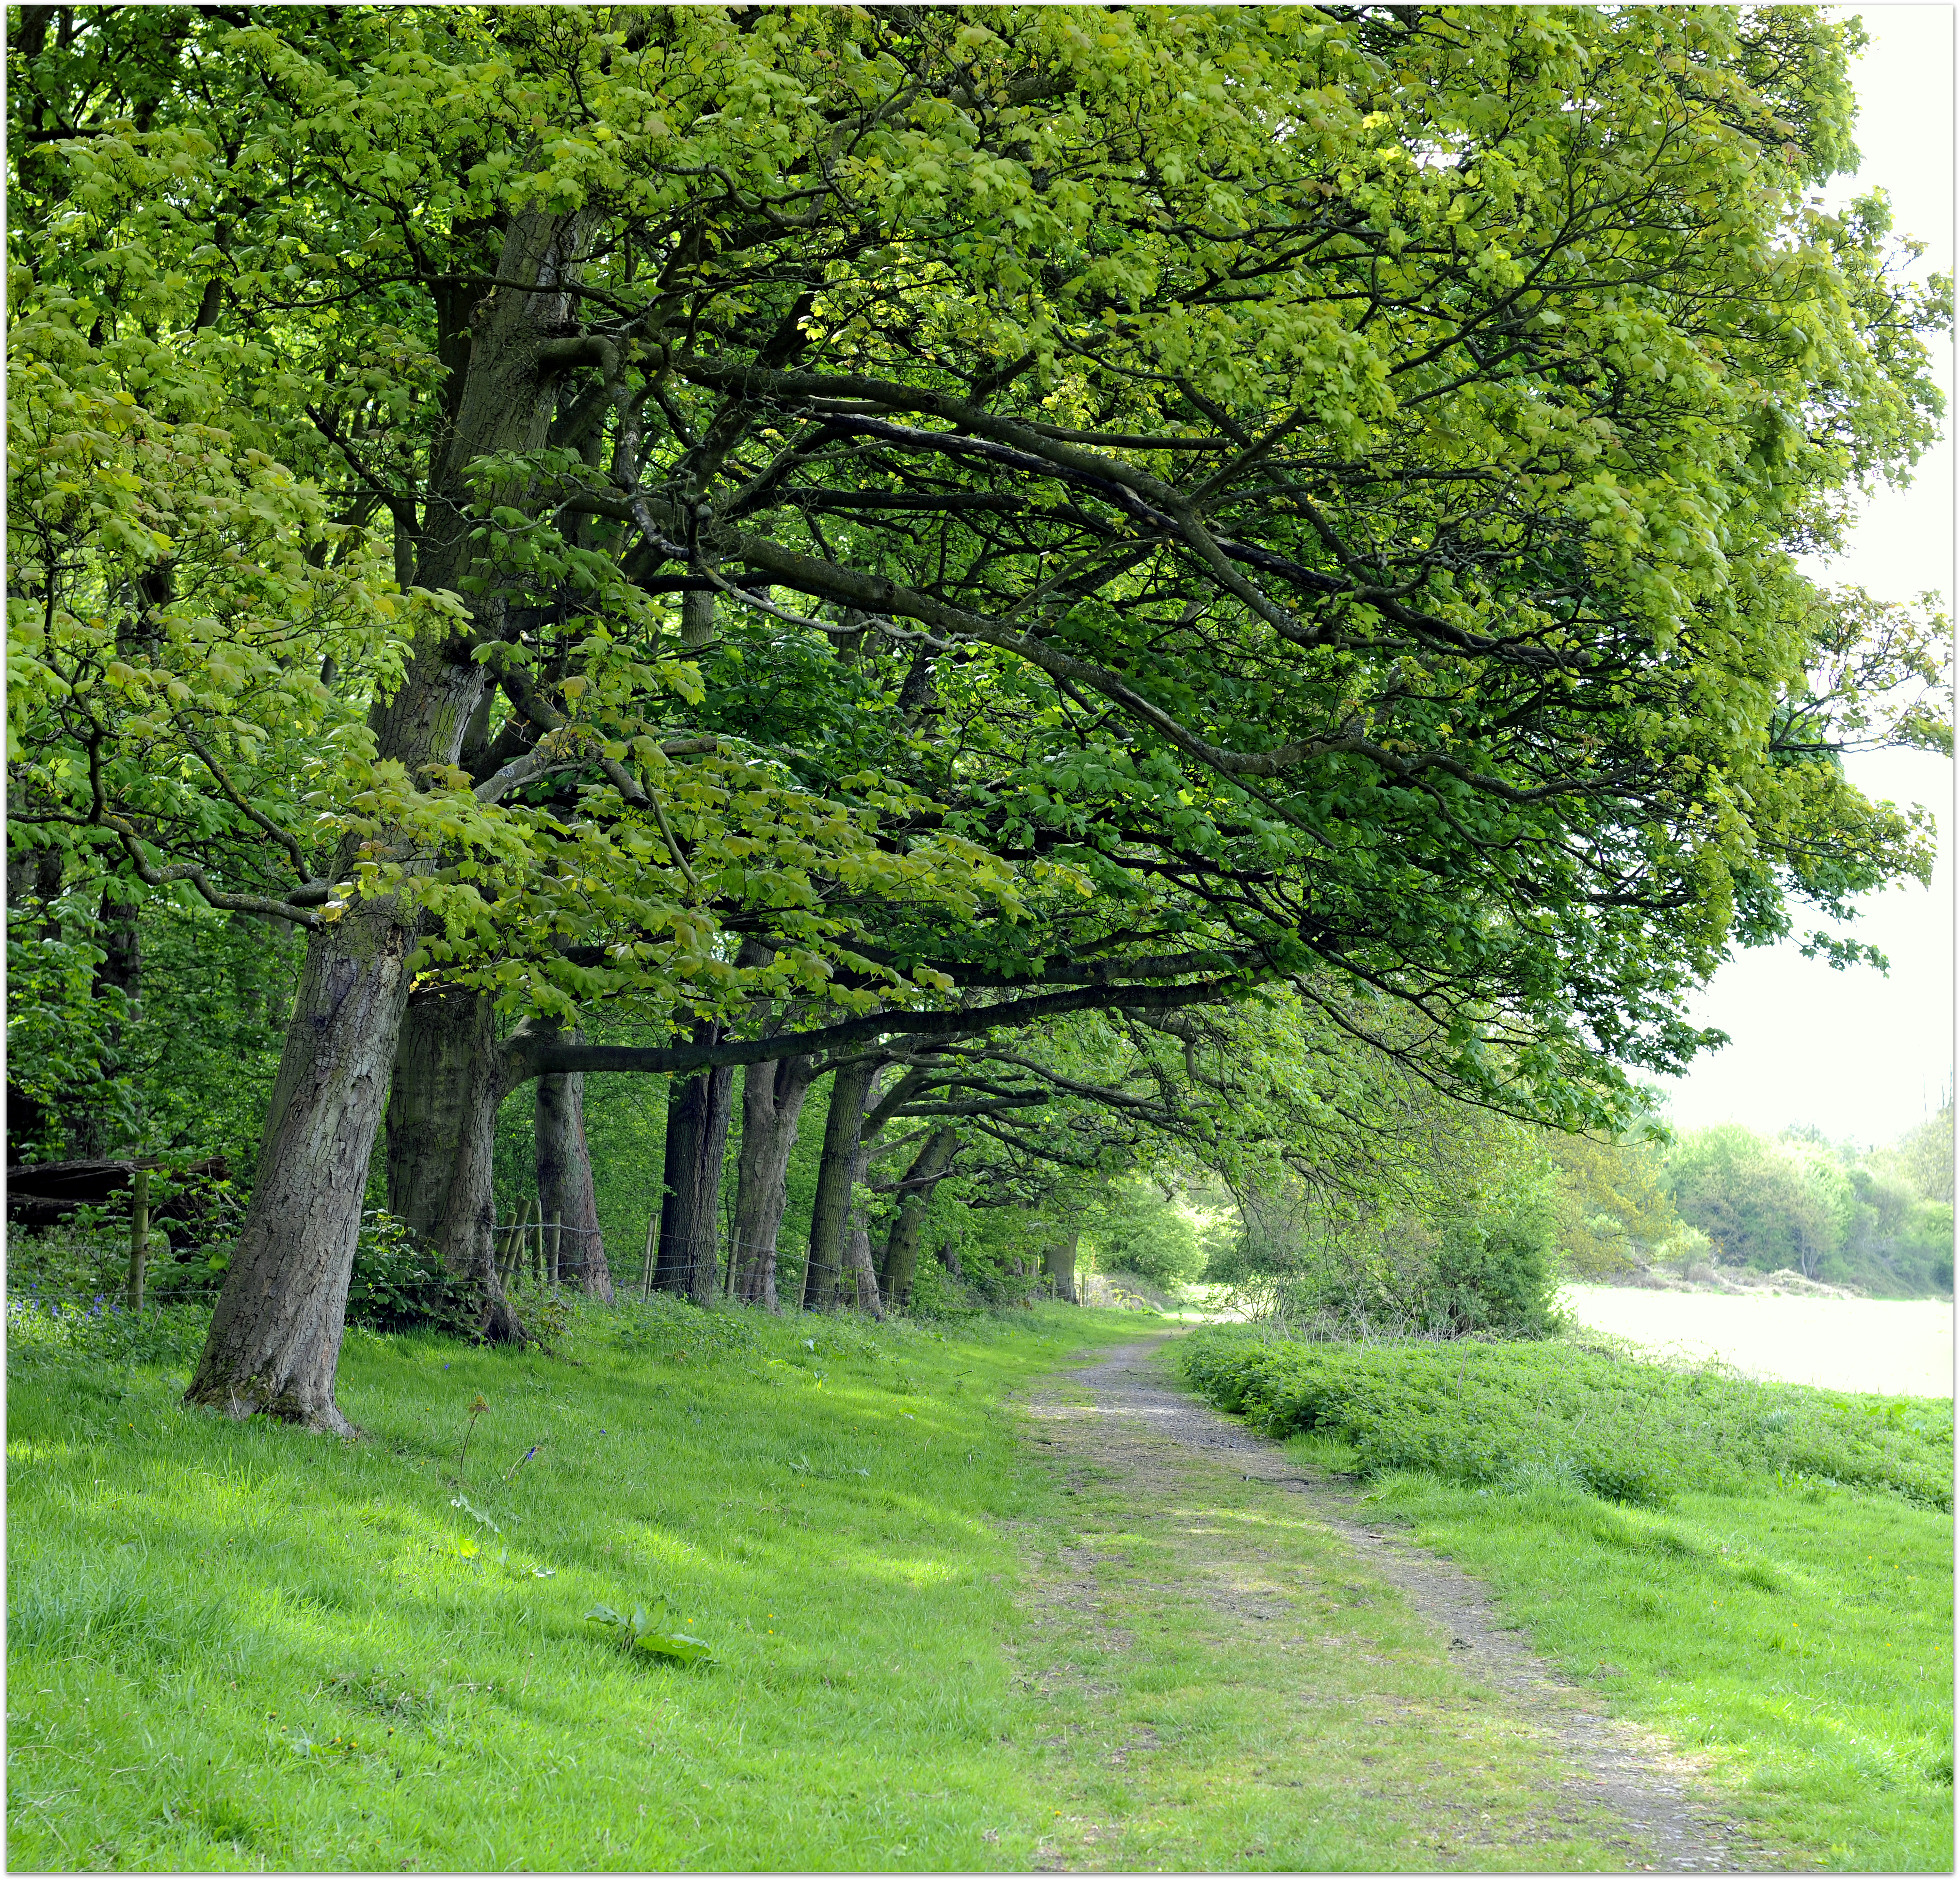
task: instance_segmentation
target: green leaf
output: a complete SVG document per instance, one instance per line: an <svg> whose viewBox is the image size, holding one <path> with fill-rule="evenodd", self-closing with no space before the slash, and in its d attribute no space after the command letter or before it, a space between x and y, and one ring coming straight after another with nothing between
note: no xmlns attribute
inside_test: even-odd
<svg viewBox="0 0 1960 1881"><path fill-rule="evenodd" d="M692 1636L678 1633L635 1633L632 1643L636 1648L682 1664L718 1663L708 1643Z"/></svg>

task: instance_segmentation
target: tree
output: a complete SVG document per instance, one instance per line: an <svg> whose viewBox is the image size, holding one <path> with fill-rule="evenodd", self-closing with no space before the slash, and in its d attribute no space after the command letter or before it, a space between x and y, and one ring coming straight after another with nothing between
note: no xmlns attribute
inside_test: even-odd
<svg viewBox="0 0 1960 1881"><path fill-rule="evenodd" d="M1950 1096L1946 1103L1902 1138L1896 1150L1896 1158L1904 1173L1926 1198L1950 1204L1954 1201L1955 1154L1954 1143L1954 1106Z"/></svg>
<svg viewBox="0 0 1960 1881"><path fill-rule="evenodd" d="M1723 1125L1686 1135L1668 1151L1665 1165L1671 1198L1682 1218L1708 1234L1721 1259L1764 1270L1793 1268L1812 1280L1834 1272L1851 1223L1854 1193L1847 1173L1826 1145L1797 1136L1768 1141L1738 1125Z"/></svg>
<svg viewBox="0 0 1960 1881"><path fill-rule="evenodd" d="M1561 1123L1612 1122L1628 1092L1606 1059L1672 1069L1701 1044L1678 1002L1730 945L1773 938L1805 899L1829 912L1925 857L1919 832L1845 785L1834 753L1855 738L1931 737L1930 629L1815 590L1790 551L1833 540L1846 483L1898 472L1931 433L1920 299L1887 285L1882 213L1825 217L1803 192L1850 161L1843 27L1798 7L1733 14L1637 11L394 12L223 16L171 8L23 40L13 97L23 356L46 382L25 435L33 546L11 592L34 665L22 709L35 814L206 896L301 921L308 959L247 1228L192 1396L329 1424L337 1296L400 1014L420 972L568 1026L601 998L724 1028L714 1043L647 1048L640 1069L755 1062L756 1001L822 989L845 1017L775 1042L788 1055L932 1027L951 1037L1093 1008L1168 1011L1278 980L1416 1014L1437 1080ZM273 659L259 772L156 705L295 610L358 676L338 692L311 657ZM781 737L759 749L704 730L692 594L758 623L722 638L764 700L797 694ZM259 554L235 603L195 615L155 589L166 568L224 584L259 503L313 557ZM873 777L841 771L838 705L851 687L905 705ZM215 874L133 761L151 730L230 860ZM68 504L68 436L93 426L137 489ZM497 1049L524 1076L597 1069L599 1051L514 1033ZM223 486L206 555L175 547L201 476ZM451 1260L487 1276L487 1210L472 1200ZM162 651L106 654L119 610ZM180 447L192 414L225 422L195 462ZM736 937L767 942L770 965L730 971ZM291 800L313 764L325 820Z"/></svg>
<svg viewBox="0 0 1960 1881"><path fill-rule="evenodd" d="M1641 1249L1650 1253L1676 1238L1682 1226L1664 1190L1660 1150L1642 1131L1618 1141L1546 1131L1542 1142L1558 1173L1555 1195L1558 1250L1568 1272L1582 1279L1608 1279L1631 1271Z"/></svg>

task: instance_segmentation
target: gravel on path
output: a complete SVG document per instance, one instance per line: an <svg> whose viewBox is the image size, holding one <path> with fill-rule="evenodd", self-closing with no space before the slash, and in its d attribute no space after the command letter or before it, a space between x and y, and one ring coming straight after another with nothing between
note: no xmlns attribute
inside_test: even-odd
<svg viewBox="0 0 1960 1881"><path fill-rule="evenodd" d="M1567 1793L1605 1808L1625 1823L1628 1849L1651 1859L1629 1860L1629 1872L1768 1872L1766 1852L1694 1792L1694 1766L1665 1741L1606 1714L1593 1695L1532 1652L1521 1631L1498 1615L1482 1583L1370 1517L1355 1490L1287 1456L1282 1449L1173 1386L1165 1377L1160 1351L1172 1334L1108 1350L1092 1365L1065 1373L1027 1405L1046 1440L1148 1488L1153 1469L1178 1451L1211 1453L1220 1464L1303 1498L1314 1517L1351 1544L1446 1638L1451 1652L1509 1701L1569 1766Z"/></svg>

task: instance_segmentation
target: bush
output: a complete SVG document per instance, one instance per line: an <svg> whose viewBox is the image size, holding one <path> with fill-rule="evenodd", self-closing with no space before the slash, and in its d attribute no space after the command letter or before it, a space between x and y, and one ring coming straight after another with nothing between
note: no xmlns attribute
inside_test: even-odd
<svg viewBox="0 0 1960 1881"><path fill-rule="evenodd" d="M431 1330L458 1336L473 1336L482 1326L485 1303L479 1285L448 1271L438 1255L417 1245L405 1224L383 1209L364 1213L353 1265L345 1313L346 1323L381 1332Z"/></svg>
<svg viewBox="0 0 1960 1881"><path fill-rule="evenodd" d="M1363 1475L1407 1469L1467 1484L1516 1488L1557 1475L1608 1499L1657 1507L1682 1489L1736 1490L1746 1478L1800 1478L1892 1491L1931 1507L1952 1508L1952 1407L1937 1401L1852 1397L1805 1387L1758 1383L1712 1370L1687 1370L1564 1342L1307 1345L1241 1328L1217 1327L1179 1342L1176 1360L1186 1380L1204 1395L1272 1437L1319 1431L1351 1445Z"/></svg>
<svg viewBox="0 0 1960 1881"><path fill-rule="evenodd" d="M1174 1287L1197 1278L1207 1261L1192 1219L1145 1183L1115 1184L1085 1213L1084 1242L1101 1271L1131 1274L1159 1287Z"/></svg>
<svg viewBox="0 0 1960 1881"><path fill-rule="evenodd" d="M1505 1198L1500 1205L1465 1213L1443 1222L1424 1316L1457 1334L1487 1329L1516 1337L1542 1337L1553 1329L1554 1218L1542 1193Z"/></svg>

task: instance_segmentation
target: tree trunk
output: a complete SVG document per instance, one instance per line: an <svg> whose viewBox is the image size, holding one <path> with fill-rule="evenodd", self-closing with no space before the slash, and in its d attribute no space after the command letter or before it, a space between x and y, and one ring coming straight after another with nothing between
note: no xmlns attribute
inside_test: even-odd
<svg viewBox="0 0 1960 1881"><path fill-rule="evenodd" d="M387 1206L422 1245L433 1248L442 1246L450 1190L468 1123L476 1058L487 1048L494 1049L484 998L460 989L425 988L412 991L396 1043L385 1122Z"/></svg>
<svg viewBox="0 0 1960 1881"><path fill-rule="evenodd" d="M495 1007L487 998L473 1001L476 1048L470 1054L463 1092L460 1132L435 1243L450 1272L476 1281L485 1301L482 1335L495 1344L522 1344L530 1338L504 1293L497 1264L495 1228L494 1156L497 1113L511 1088L505 1060L495 1039Z"/></svg>
<svg viewBox="0 0 1960 1881"><path fill-rule="evenodd" d="M1044 1271L1053 1286L1056 1298L1077 1304L1074 1270L1079 1234L1072 1233L1064 1240L1048 1246L1043 1253Z"/></svg>
<svg viewBox="0 0 1960 1881"><path fill-rule="evenodd" d="M387 1205L421 1244L439 1252L450 1271L477 1281L485 1296L484 1334L496 1342L521 1342L526 1335L504 1293L495 1257L493 1168L495 1116L508 1087L496 1038L494 1004L487 997L461 989L422 989L411 993L397 1039L386 1116Z"/></svg>
<svg viewBox="0 0 1960 1881"><path fill-rule="evenodd" d="M854 1195L847 1226L847 1261L848 1270L855 1283L855 1304L882 1322L886 1315L870 1251L864 1200ZM867 1151L861 1144L856 1163L858 1176L861 1179Z"/></svg>
<svg viewBox="0 0 1960 1881"><path fill-rule="evenodd" d="M409 980L403 963L415 937L388 902L355 903L336 924L312 937L262 1142L254 1192L186 1401L243 1416L261 1412L345 1436L354 1432L335 1404L333 1386L363 1192Z"/></svg>
<svg viewBox="0 0 1960 1881"><path fill-rule="evenodd" d="M581 1073L546 1074L538 1080L534 1106L534 1148L538 1192L545 1219L558 1222L562 1266L571 1268L587 1293L610 1305L614 1295L598 1223L593 1180L583 1120L583 1077Z"/></svg>
<svg viewBox="0 0 1960 1881"><path fill-rule="evenodd" d="M800 1300L805 1310L829 1310L835 1304L847 1252L846 1233L854 1183L862 1168L858 1151L866 1104L880 1066L874 1058L867 1057L845 1061L835 1074L816 1195L813 1204L809 1252Z"/></svg>
<svg viewBox="0 0 1960 1881"><path fill-rule="evenodd" d="M124 1001L124 1018L111 1021L104 1029L105 1051L100 1068L106 1080L113 1080L123 1070L125 1020L134 1023L140 1017L142 960L138 903L126 881L112 877L103 885L99 909L99 937L104 956L94 967L91 998L99 1000L110 993L120 993ZM84 1100L75 1112L75 1122L68 1133L71 1157L78 1160L104 1157L112 1147L110 1119L90 1101L88 1092L77 1093Z"/></svg>
<svg viewBox="0 0 1960 1881"><path fill-rule="evenodd" d="M351 1429L334 1403L333 1384L366 1176L409 984L404 964L415 942L415 918L388 897L356 900L339 919L310 931L307 959L262 1143L254 1194L186 1401L243 1415L260 1411L345 1435ZM531 451L545 443L555 394L539 352L571 310L563 294L498 291L485 299L444 461L434 469L415 572L421 587L455 591L473 562L467 466L487 453ZM425 638L394 692L372 713L376 756L418 781L432 766L453 765L488 676L467 634ZM576 243L577 220L533 208L513 217L497 265L500 278L548 285L564 279ZM495 638L503 632L503 603L494 591L474 603L474 633ZM490 1259L487 1219L480 1238L495 1326L501 1297ZM352 874L353 837L335 864L336 880ZM450 1246L479 1238L451 1216ZM488 1147L466 1142L466 1163Z"/></svg>
<svg viewBox="0 0 1960 1881"><path fill-rule="evenodd" d="M787 1164L797 1139L802 1108L816 1074L816 1061L813 1056L760 1061L746 1068L743 1091L743 1129L738 1157L735 1226L735 1296L745 1301L762 1303L772 1313L781 1310L776 1289L776 1248L786 1201Z"/></svg>
<svg viewBox="0 0 1960 1881"><path fill-rule="evenodd" d="M918 1154L902 1182L900 1208L887 1236L880 1278L888 1305L895 1311L904 1311L911 1299L924 1216L934 1188L947 1172L960 1142L956 1129L948 1125L935 1131Z"/></svg>
<svg viewBox="0 0 1960 1881"><path fill-rule="evenodd" d="M664 1189L654 1285L664 1290L686 1293L698 1304L707 1304L714 1296L718 1276L718 1217L721 1173L733 1100L733 1068L722 1065L676 1082L670 1088L663 1172ZM696 1042L713 1043L716 1029L705 1020L696 1025Z"/></svg>

